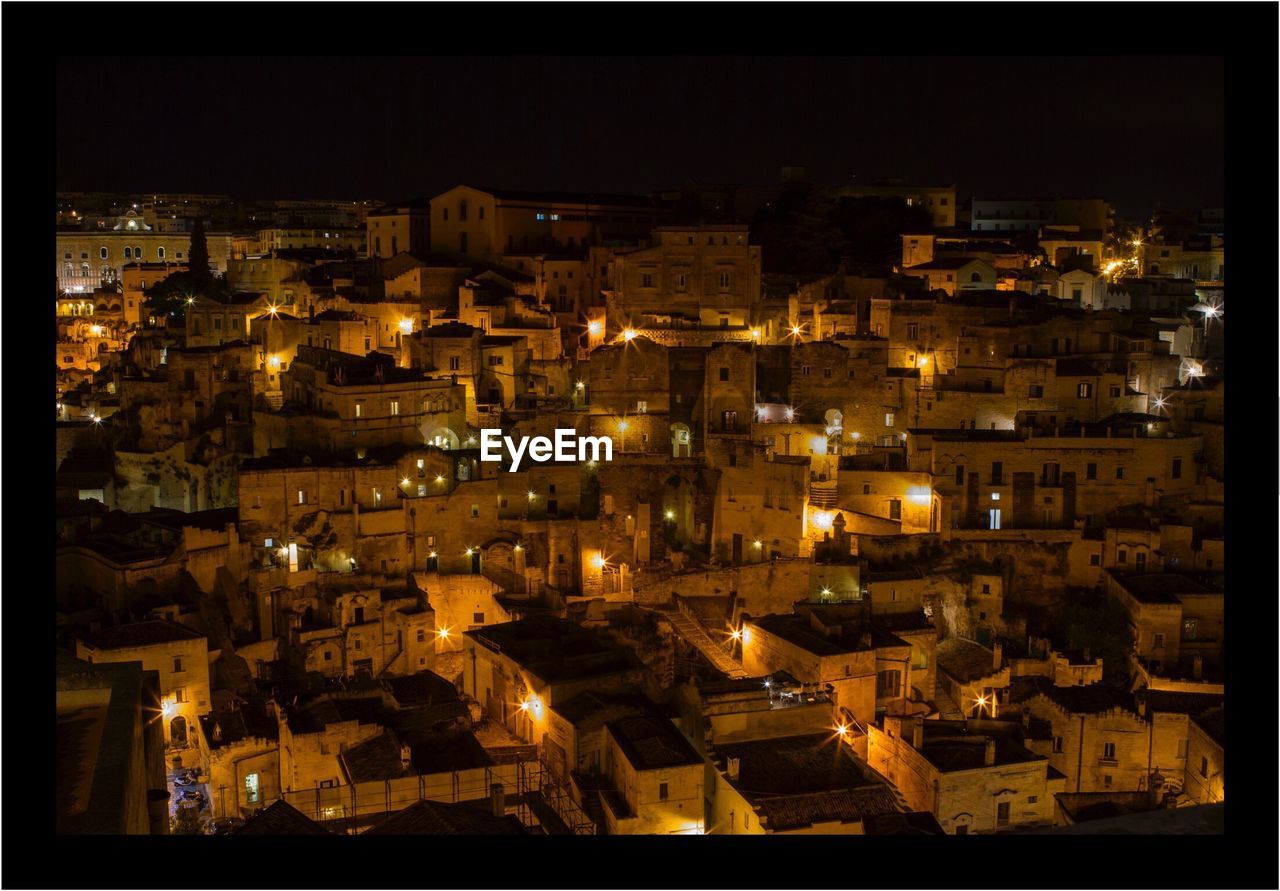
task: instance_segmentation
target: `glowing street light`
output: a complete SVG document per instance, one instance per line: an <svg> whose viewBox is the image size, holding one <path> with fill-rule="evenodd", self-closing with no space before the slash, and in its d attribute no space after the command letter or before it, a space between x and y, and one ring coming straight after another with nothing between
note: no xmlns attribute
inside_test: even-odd
<svg viewBox="0 0 1280 891"><path fill-rule="evenodd" d="M442 627L437 630L437 634L440 640L448 640L450 633L448 627Z"/></svg>
<svg viewBox="0 0 1280 891"><path fill-rule="evenodd" d="M666 520L670 521L674 520L676 515L674 510L667 509L664 514Z"/></svg>
<svg viewBox="0 0 1280 891"><path fill-rule="evenodd" d="M407 334L412 333L413 326L413 322L411 318L404 318L399 321L399 327L402 333Z"/></svg>
<svg viewBox="0 0 1280 891"><path fill-rule="evenodd" d="M536 497L536 493L532 490L527 491L527 497L530 502L534 501Z"/></svg>
<svg viewBox="0 0 1280 891"><path fill-rule="evenodd" d="M622 336L625 342L631 342L637 335L635 328L628 327L623 332Z"/></svg>
<svg viewBox="0 0 1280 891"><path fill-rule="evenodd" d="M601 334L604 325L598 320L593 320L588 323L587 327L588 333L594 336Z"/></svg>

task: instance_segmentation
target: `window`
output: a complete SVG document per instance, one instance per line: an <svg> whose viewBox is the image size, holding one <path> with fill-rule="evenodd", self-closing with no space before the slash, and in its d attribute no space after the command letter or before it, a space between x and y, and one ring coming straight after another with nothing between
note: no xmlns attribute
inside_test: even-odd
<svg viewBox="0 0 1280 891"><path fill-rule="evenodd" d="M687 285L687 277L685 273L681 273L676 276L676 286L678 290L685 290Z"/></svg>
<svg viewBox="0 0 1280 891"><path fill-rule="evenodd" d="M1092 383L1085 382L1078 384L1077 390L1078 398L1092 398Z"/></svg>
<svg viewBox="0 0 1280 891"><path fill-rule="evenodd" d="M1121 465L1116 467L1115 475L1115 479L1119 480L1123 480L1124 476L1124 467Z"/></svg>
<svg viewBox="0 0 1280 891"><path fill-rule="evenodd" d="M460 356L451 356L449 359L449 369L452 371L456 371L460 369Z"/></svg>
<svg viewBox="0 0 1280 891"><path fill-rule="evenodd" d="M918 338L918 323L907 323L907 340L914 340Z"/></svg>
<svg viewBox="0 0 1280 891"><path fill-rule="evenodd" d="M1090 555L1090 566L1100 566L1101 555L1095 553Z"/></svg>
<svg viewBox="0 0 1280 891"><path fill-rule="evenodd" d="M1028 398L1038 399L1043 397L1043 386L1038 384L1030 384L1028 390Z"/></svg>
<svg viewBox="0 0 1280 891"><path fill-rule="evenodd" d="M1103 758L1111 760L1115 760L1116 756L1116 744L1113 742L1106 742L1103 746Z"/></svg>
<svg viewBox="0 0 1280 891"><path fill-rule="evenodd" d="M1121 395L1121 390L1119 386L1111 386L1109 389L1109 393L1111 398L1119 398Z"/></svg>
<svg viewBox="0 0 1280 891"><path fill-rule="evenodd" d="M260 796L259 773L252 773L245 776L245 783L246 803L253 804L259 802Z"/></svg>
<svg viewBox="0 0 1280 891"><path fill-rule="evenodd" d="M659 800L664 801L668 799L669 791L668 783L660 783L658 789Z"/></svg>
<svg viewBox="0 0 1280 891"><path fill-rule="evenodd" d="M719 274L719 288L723 290L730 288L730 273L726 271Z"/></svg>
<svg viewBox="0 0 1280 891"><path fill-rule="evenodd" d="M1207 757L1202 756L1201 758L1199 772L1202 778L1208 778L1209 774Z"/></svg>
<svg viewBox="0 0 1280 891"><path fill-rule="evenodd" d="M957 465L955 468L955 484L958 486L964 484L964 465Z"/></svg>
<svg viewBox="0 0 1280 891"><path fill-rule="evenodd" d="M1063 737L1059 736L1054 736L1053 740L1052 749L1053 753L1063 753Z"/></svg>
<svg viewBox="0 0 1280 891"><path fill-rule="evenodd" d="M719 370L719 380L726 383L729 379L729 373L730 369L727 367L720 367Z"/></svg>
<svg viewBox="0 0 1280 891"><path fill-rule="evenodd" d="M1165 635L1161 632L1157 632L1153 634L1153 648L1159 649L1164 647L1165 643Z"/></svg>
<svg viewBox="0 0 1280 891"><path fill-rule="evenodd" d="M1182 623L1182 639L1190 641L1197 639L1198 621L1196 618L1185 618Z"/></svg>
<svg viewBox="0 0 1280 891"><path fill-rule="evenodd" d="M306 504L306 495L305 490L299 489L297 492L297 497L298 501L297 503L301 505Z"/></svg>
<svg viewBox="0 0 1280 891"><path fill-rule="evenodd" d="M1086 480L1097 480L1097 466L1096 462L1089 462L1086 466Z"/></svg>
<svg viewBox="0 0 1280 891"><path fill-rule="evenodd" d="M993 461L991 469L991 483L995 485L999 485L1003 483L1002 474L1002 461Z"/></svg>
<svg viewBox="0 0 1280 891"><path fill-rule="evenodd" d="M641 414L647 413L647 401L643 400L638 400L636 406L636 412Z"/></svg>
<svg viewBox="0 0 1280 891"><path fill-rule="evenodd" d="M447 222L449 218L449 212L447 207L442 209L442 219ZM538 217L541 218L541 215Z"/></svg>
<svg viewBox="0 0 1280 891"><path fill-rule="evenodd" d="M400 405L398 400L389 400L389 413L391 416L395 416L399 415L399 409Z"/></svg>
<svg viewBox="0 0 1280 891"><path fill-rule="evenodd" d="M100 247L100 259L104 260L108 259L108 249L105 247ZM66 254L66 258L70 259L70 254Z"/></svg>
<svg viewBox="0 0 1280 891"><path fill-rule="evenodd" d="M364 405L363 400L357 400L355 404L355 417L359 418L363 417L363 411Z"/></svg>
<svg viewBox="0 0 1280 891"><path fill-rule="evenodd" d="M802 365L801 370L802 376L810 376L811 372L811 366L807 365Z"/></svg>
<svg viewBox="0 0 1280 891"><path fill-rule="evenodd" d="M901 499L891 499L889 502L889 515L891 520L901 520Z"/></svg>
<svg viewBox="0 0 1280 891"><path fill-rule="evenodd" d="M1124 564L1128 562L1127 559L1128 555L1126 549L1119 549L1117 555L1117 563Z"/></svg>
<svg viewBox="0 0 1280 891"><path fill-rule="evenodd" d="M484 613L482 612L473 613L473 624L483 624L485 620Z"/></svg>
<svg viewBox="0 0 1280 891"><path fill-rule="evenodd" d="M894 414L891 412L885 414L885 427L894 427Z"/></svg>
<svg viewBox="0 0 1280 891"><path fill-rule="evenodd" d="M1005 801L997 803L997 826L1005 826L1009 823L1010 815L1010 802Z"/></svg>
<svg viewBox="0 0 1280 891"><path fill-rule="evenodd" d="M504 366L504 356L500 355L490 355L488 361L490 367Z"/></svg>
<svg viewBox="0 0 1280 891"><path fill-rule="evenodd" d="M173 672L178 673L184 671L181 657L174 657L173 662Z"/></svg>
<svg viewBox="0 0 1280 891"><path fill-rule="evenodd" d="M1182 458L1174 458L1172 462L1172 470L1171 475L1173 479L1180 479L1182 474Z"/></svg>
<svg viewBox="0 0 1280 891"><path fill-rule="evenodd" d="M1103 786L1108 789L1112 787L1112 782L1113 778L1111 774L1103 774Z"/></svg>
<svg viewBox="0 0 1280 891"><path fill-rule="evenodd" d="M643 273L642 276L641 286L645 288L650 288L654 287L653 282L653 277L651 273Z"/></svg>

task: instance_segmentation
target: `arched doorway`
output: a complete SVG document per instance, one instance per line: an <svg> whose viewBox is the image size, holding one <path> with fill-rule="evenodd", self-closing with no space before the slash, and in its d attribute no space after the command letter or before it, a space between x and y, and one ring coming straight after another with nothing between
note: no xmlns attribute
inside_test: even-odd
<svg viewBox="0 0 1280 891"><path fill-rule="evenodd" d="M690 428L684 423L671 424L671 433L672 455L676 458L686 458L691 456L692 441Z"/></svg>
<svg viewBox="0 0 1280 891"><path fill-rule="evenodd" d="M459 445L459 437L449 427L436 427L424 435L424 439L427 444L432 445L443 450L456 450Z"/></svg>
<svg viewBox="0 0 1280 891"><path fill-rule="evenodd" d="M187 722L183 716L176 716L170 723L170 738L173 745L178 746L187 746Z"/></svg>

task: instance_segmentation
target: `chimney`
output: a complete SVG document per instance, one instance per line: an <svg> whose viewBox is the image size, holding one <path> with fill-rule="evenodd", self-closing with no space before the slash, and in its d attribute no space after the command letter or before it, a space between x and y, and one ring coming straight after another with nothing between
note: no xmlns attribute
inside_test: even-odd
<svg viewBox="0 0 1280 891"><path fill-rule="evenodd" d="M740 759L736 757L731 757L727 759L727 775L729 780L734 781L738 781L740 770Z"/></svg>
<svg viewBox="0 0 1280 891"><path fill-rule="evenodd" d="M1198 681L1202 679L1203 671L1203 656L1198 654L1193 657L1192 668L1192 674L1194 679Z"/></svg>
<svg viewBox="0 0 1280 891"><path fill-rule="evenodd" d="M912 732L912 747L918 751L922 751L924 739L924 720L923 715L917 715L913 717Z"/></svg>
<svg viewBox="0 0 1280 891"><path fill-rule="evenodd" d="M501 818L505 815L506 809L505 790L503 784L499 783L495 783L491 785L490 802L493 816Z"/></svg>
<svg viewBox="0 0 1280 891"><path fill-rule="evenodd" d="M993 766L995 762L996 747L994 738L986 736L984 746L984 766Z"/></svg>
<svg viewBox="0 0 1280 891"><path fill-rule="evenodd" d="M993 671L997 672L1001 669L1003 660L1003 647L1001 642L996 642L993 646L993 657L992 662Z"/></svg>

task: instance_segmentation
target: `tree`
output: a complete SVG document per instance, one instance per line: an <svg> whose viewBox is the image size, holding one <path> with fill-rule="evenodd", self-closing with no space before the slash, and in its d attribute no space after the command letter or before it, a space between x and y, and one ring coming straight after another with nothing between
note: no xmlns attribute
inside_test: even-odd
<svg viewBox="0 0 1280 891"><path fill-rule="evenodd" d="M1128 614L1118 603L1101 592L1091 591L1071 591L1061 610L1057 632L1054 636L1055 643L1074 651L1090 650L1091 658L1103 658L1104 680L1114 683L1127 678L1129 665L1128 659L1132 644Z"/></svg>
<svg viewBox="0 0 1280 891"><path fill-rule="evenodd" d="M207 286L213 279L213 274L209 264L209 256L206 237L202 220L198 217L193 224L188 255L188 266L194 283L198 290L203 286Z"/></svg>
<svg viewBox="0 0 1280 891"><path fill-rule="evenodd" d="M198 808L179 805L176 813L170 818L170 835L200 835L204 831Z"/></svg>
<svg viewBox="0 0 1280 891"><path fill-rule="evenodd" d="M232 290L225 275L217 276L210 275L201 283L191 271L173 273L147 291L147 305L151 313L157 316L169 316L176 320L183 320L188 302L198 296L223 297L230 294Z"/></svg>

